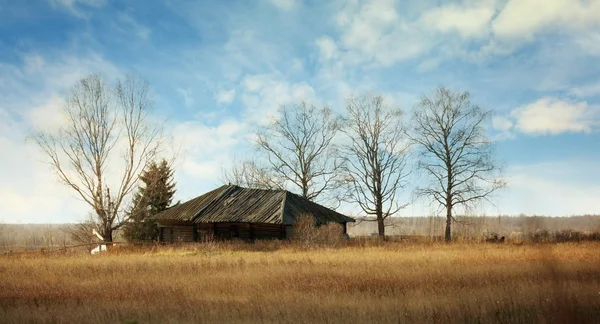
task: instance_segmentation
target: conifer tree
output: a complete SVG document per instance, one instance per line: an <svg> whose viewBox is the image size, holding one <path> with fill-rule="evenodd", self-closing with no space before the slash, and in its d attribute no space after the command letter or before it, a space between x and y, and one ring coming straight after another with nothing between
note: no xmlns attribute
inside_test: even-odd
<svg viewBox="0 0 600 324"><path fill-rule="evenodd" d="M140 176L140 179L143 185L138 187L138 191L133 198L133 203L129 213L129 220L124 229L124 235L127 240L132 241L149 241L158 239L158 228L153 218L153 216L167 209L171 204L173 196L175 192L175 184L173 181L173 171L170 167L167 161L163 159L160 163L152 162Z"/></svg>

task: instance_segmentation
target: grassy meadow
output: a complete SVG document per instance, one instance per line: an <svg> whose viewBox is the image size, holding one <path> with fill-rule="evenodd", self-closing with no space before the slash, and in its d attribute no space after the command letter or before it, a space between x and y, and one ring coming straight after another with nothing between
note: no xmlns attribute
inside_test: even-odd
<svg viewBox="0 0 600 324"><path fill-rule="evenodd" d="M7 323L304 323L594 323L600 322L600 242L547 244L403 243L394 242L351 244L337 248L304 248L280 242L259 242L254 244L239 243L235 244L212 243L172 247L159 247L134 250L119 249L97 257L84 254L15 254L0 256L0 322Z"/></svg>

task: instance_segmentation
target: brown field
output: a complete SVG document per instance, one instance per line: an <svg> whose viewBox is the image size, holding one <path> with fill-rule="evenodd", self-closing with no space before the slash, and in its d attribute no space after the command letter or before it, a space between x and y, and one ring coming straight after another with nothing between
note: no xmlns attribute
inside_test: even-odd
<svg viewBox="0 0 600 324"><path fill-rule="evenodd" d="M401 323L410 322L433 323L600 323L600 242L549 244L467 244L386 243L328 249L303 250L287 243L268 243L227 245L209 244L135 251L114 251L102 256L25 254L0 257L0 323L192 323L209 322L234 323L367 323Z"/></svg>

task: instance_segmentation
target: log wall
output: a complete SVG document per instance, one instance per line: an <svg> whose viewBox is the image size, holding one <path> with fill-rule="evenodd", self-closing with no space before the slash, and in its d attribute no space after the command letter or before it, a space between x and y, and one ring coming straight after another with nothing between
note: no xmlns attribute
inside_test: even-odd
<svg viewBox="0 0 600 324"><path fill-rule="evenodd" d="M204 241L212 239L240 239L244 240L267 239L284 239L292 237L294 231L293 226L288 225L257 223L202 223L198 224L167 224L160 225L160 241L172 243ZM344 233L346 228L345 224L341 224L344 229Z"/></svg>

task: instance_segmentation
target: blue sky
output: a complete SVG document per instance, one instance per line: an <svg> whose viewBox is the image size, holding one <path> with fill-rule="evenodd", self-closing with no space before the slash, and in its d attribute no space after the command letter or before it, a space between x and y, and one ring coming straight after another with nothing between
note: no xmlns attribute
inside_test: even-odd
<svg viewBox="0 0 600 324"><path fill-rule="evenodd" d="M494 204L478 207L478 215L517 214L571 215L600 212L600 1L589 0L429 1L326 1L274 0L242 1L186 1L39 0L21 1L0 0L0 173L0 222L69 222L84 218L88 209L54 178L35 146L25 139L33 127L50 128L56 126L62 98L79 78L96 71L111 81L133 71L149 80L156 100L156 117L168 119L167 132L182 149L176 164L177 199L190 199L220 184L221 168L250 154L251 130L269 120L279 105L304 99L342 111L345 96L375 91L386 96L390 102L410 112L420 96L440 85L471 93L473 102L495 113L489 129L510 185L494 197ZM402 215L425 215L433 210L424 201L415 201Z"/></svg>

